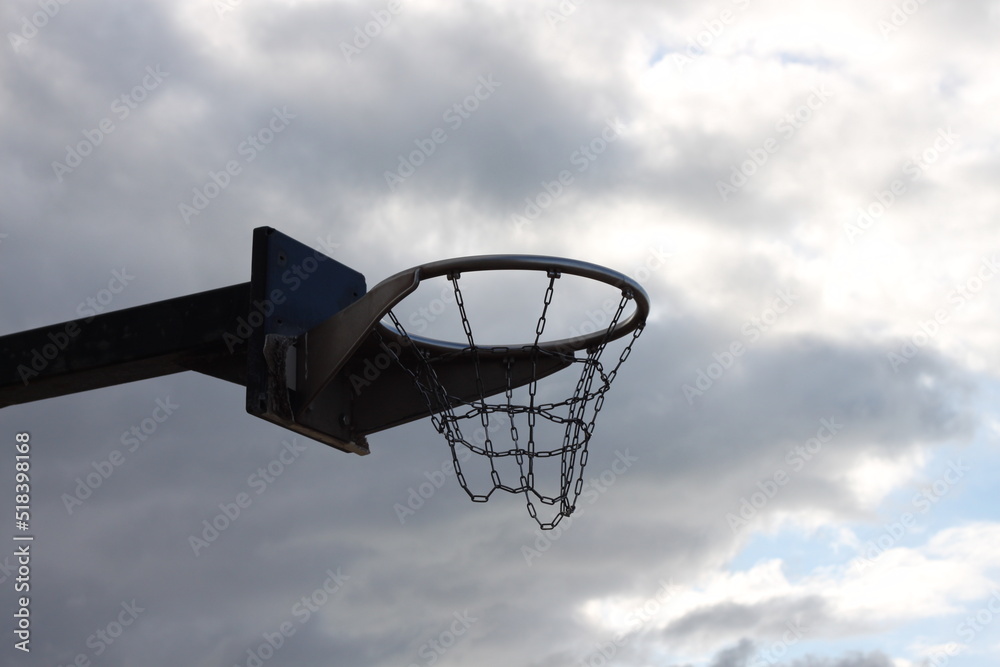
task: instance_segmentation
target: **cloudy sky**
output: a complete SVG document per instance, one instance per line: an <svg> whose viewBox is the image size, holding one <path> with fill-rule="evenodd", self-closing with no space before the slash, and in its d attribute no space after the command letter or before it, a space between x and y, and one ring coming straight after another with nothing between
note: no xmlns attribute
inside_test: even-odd
<svg viewBox="0 0 1000 667"><path fill-rule="evenodd" d="M587 489L574 520L543 536L515 496L471 504L451 474L411 515L397 511L423 483L440 478L449 450L426 420L373 435L368 458L333 450L245 414L243 388L192 372L2 409L0 438L31 432L33 473L32 652L19 653L6 629L1 663L16 665L454 665L744 667L994 666L1000 653L1000 519L997 502L1000 377L998 134L1000 2L815 2L431 2L14 0L3 4L0 109L0 335L76 318L90 298L113 310L248 281L252 228L270 225L366 274L369 286L405 267L452 256L506 252L560 255L598 263L641 278L654 304L650 322L608 398L591 445ZM510 323L540 296L494 286L480 321ZM241 493L253 502L205 547L191 543ZM404 324L434 302L433 291L397 309ZM2 603L8 620L16 603L5 549ZM112 457L119 463L95 490L78 486ZM13 485L13 449L4 445L2 484ZM565 310L578 326L590 305Z"/></svg>

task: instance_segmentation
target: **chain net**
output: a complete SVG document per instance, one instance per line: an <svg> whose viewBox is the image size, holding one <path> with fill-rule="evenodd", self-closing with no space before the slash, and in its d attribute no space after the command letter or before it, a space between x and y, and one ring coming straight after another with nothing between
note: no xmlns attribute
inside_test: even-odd
<svg viewBox="0 0 1000 667"><path fill-rule="evenodd" d="M625 289L602 339L579 356L571 349L556 350L542 342L558 272L550 270L541 313L536 323L533 343L518 347L522 361L526 353L532 365L525 403L515 401L514 389L521 384L513 378L514 358L506 357L506 389L488 398L480 368L480 359L502 357L513 349L478 345L475 341L460 285L460 273L449 274L467 343L461 350L431 355L415 345L394 313L390 311L388 315L397 332L408 341L417 361L409 364L389 350L395 360L413 380L427 404L433 426L448 442L457 479L473 502L486 502L496 490L524 495L528 512L543 530L553 529L564 517L573 514L584 483L583 474L588 458L588 447L597 415L602 409L606 394L644 327L644 322L634 330L614 364L609 369L600 361L612 333L634 295ZM579 367L579 374L572 396L556 402L545 402L538 395L539 363L547 357L556 357L563 365ZM478 397L463 400L449 393L435 370L435 365L456 356L471 357ZM488 463L492 487L480 492L473 491L462 467L462 461L470 458L470 454L485 458ZM559 485L557 493L546 494L536 486L536 471L542 461L559 457ZM546 422L557 425L562 437L551 443L539 442L540 426ZM512 483L502 479L497 465L503 458L516 462L517 480ZM502 421L508 422L509 440L502 444L492 435ZM539 515L538 504L553 507L555 514L548 519Z"/></svg>

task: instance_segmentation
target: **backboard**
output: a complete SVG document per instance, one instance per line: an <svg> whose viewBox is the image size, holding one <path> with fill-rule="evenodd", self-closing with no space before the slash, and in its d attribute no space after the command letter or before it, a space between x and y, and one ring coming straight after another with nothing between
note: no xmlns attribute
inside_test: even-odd
<svg viewBox="0 0 1000 667"><path fill-rule="evenodd" d="M343 382L333 383L310 412L297 421L292 406L294 396L288 393L295 390L294 366L287 366L285 356L295 352L290 342L356 301L366 293L365 276L314 249L270 227L261 227L254 230L251 269L251 299L244 329L236 334L248 333L246 409L249 413L345 451L367 455L368 448L364 440L353 437L348 426L351 410L350 386Z"/></svg>

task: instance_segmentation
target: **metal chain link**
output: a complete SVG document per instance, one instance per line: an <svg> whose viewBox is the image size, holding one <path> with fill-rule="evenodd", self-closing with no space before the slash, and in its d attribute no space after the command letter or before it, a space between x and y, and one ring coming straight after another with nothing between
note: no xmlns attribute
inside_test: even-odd
<svg viewBox="0 0 1000 667"><path fill-rule="evenodd" d="M602 340L587 350L585 358L544 350L540 345L554 291L554 283L561 275L550 270L541 314L536 324L534 342L520 349L529 352L532 366L527 406L513 403L513 379L514 357L508 357L506 365L506 384L503 402L487 404L480 366L480 352L501 355L507 348L480 347L475 342L459 284L460 274L454 273L447 276L452 283L468 346L456 352L436 356L433 360L416 345L411 345L419 361L418 369L411 369L390 346L384 345L399 366L411 377L426 403L434 427L448 442L457 479L469 497L476 502L486 502L496 490L524 494L529 514L542 529L551 529L574 511L584 483L583 473L589 458L588 447L597 417L603 407L606 394L644 328L644 322L636 328L612 368L606 372L600 360L612 334L633 294L625 290ZM538 356L554 354L582 367L573 394L564 400L550 403L539 403L537 398ZM463 402L449 395L434 369L434 363L472 353L478 399ZM476 493L470 488L458 456L460 446L489 461L492 487L484 493ZM535 460L555 457L560 456L560 475L559 494L550 496L535 489ZM561 444L553 449L540 449L536 446L535 431L539 415L548 422L565 426ZM501 412L510 420L510 449L497 449L490 435L490 425ZM513 456L520 473L517 487L503 483L493 460ZM484 432L483 446L476 445L463 436L459 422L477 418ZM558 513L548 521L540 520L535 502L550 506L558 505ZM407 341L411 339L394 313L390 311L388 315L394 327ZM516 416L526 414L527 430L525 442L516 426ZM456 415L457 407L468 409Z"/></svg>

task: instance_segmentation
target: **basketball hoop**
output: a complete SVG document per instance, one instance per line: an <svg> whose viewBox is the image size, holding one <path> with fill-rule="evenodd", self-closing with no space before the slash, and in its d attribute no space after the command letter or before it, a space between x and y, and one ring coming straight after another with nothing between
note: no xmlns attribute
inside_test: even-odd
<svg viewBox="0 0 1000 667"><path fill-rule="evenodd" d="M524 495L530 516L545 530L554 528L562 518L572 514L584 483L583 474L589 455L588 446L606 394L643 329L649 310L649 299L642 287L626 276L597 265L553 257L527 256L482 256L441 261L412 270L421 280L444 275L452 284L466 340L462 343L452 343L410 335L390 309L387 314L393 326L376 328L381 345L412 380L425 401L434 428L448 441L458 482L474 502L485 502L498 490ZM531 343L514 345L483 345L475 340L460 284L461 273L494 270L544 271L549 279ZM605 330L548 342L542 342L555 286L564 273L607 283L621 290L621 299ZM572 395L562 400L543 402L538 396L538 381L556 371L578 365L579 373ZM473 490L463 471L461 457L463 450L484 458L489 465L491 486L483 490ZM559 492L545 494L536 485L536 463L555 456L560 460ZM558 442L546 443L537 438L539 419L558 425L562 435ZM610 368L600 361L609 343L630 336ZM518 472L516 480L503 480L496 467L499 459L513 458ZM509 440L503 445L491 434L497 417L509 419ZM527 384L527 401L514 401L513 389ZM556 508L552 518L540 517L536 503ZM466 370L458 388L452 386L455 365ZM474 375L475 391L469 392L470 374ZM629 303L634 302L634 310L623 319ZM479 437L469 436L474 429Z"/></svg>
<svg viewBox="0 0 1000 667"><path fill-rule="evenodd" d="M367 435L428 417L449 444L457 477L472 501L486 502L497 489L525 496L529 513L543 529L551 529L574 511L582 487L590 440L608 390L644 327L650 304L644 289L631 278L598 265L554 257L511 255L468 257L430 263L399 272L367 291L364 275L267 226L255 229L249 282L0 337L0 407L191 370L246 386L246 412L338 449L360 455L369 454ZM548 279L540 314L527 344L487 345L474 337L460 281L463 273L484 271L543 272ZM556 283L565 274L605 283L621 291L620 302L606 301L603 313L612 314L607 327L572 337L543 342L549 319L560 319L551 307ZM442 276L451 281L465 340L457 343L413 336L406 331L392 310L425 280ZM580 373L568 398L551 400L564 389L540 381L574 365ZM489 467L488 489L474 490L479 483L461 467L474 456ZM60 339L67 342L58 359L39 368L34 357ZM613 365L600 361L610 343L626 339ZM554 517L540 517L536 503L556 508ZM549 493L544 480L557 475L560 486ZM510 440L503 445L493 431L505 427ZM305 276L289 289L288 276ZM559 463L558 474L545 470ZM31 372L30 384L21 374Z"/></svg>

